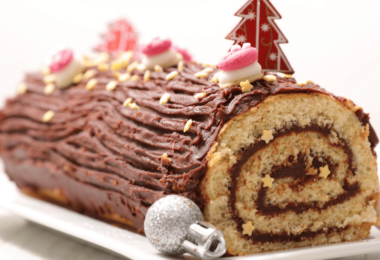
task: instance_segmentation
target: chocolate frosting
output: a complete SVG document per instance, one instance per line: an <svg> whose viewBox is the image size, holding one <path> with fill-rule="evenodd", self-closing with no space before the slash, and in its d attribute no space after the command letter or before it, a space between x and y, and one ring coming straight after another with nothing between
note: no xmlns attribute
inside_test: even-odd
<svg viewBox="0 0 380 260"><path fill-rule="evenodd" d="M175 69L170 67L162 72L151 72L151 79L145 83L142 79L144 72L132 71L140 77L137 81L119 82L115 91L107 91L104 86L111 80L116 80L111 71L96 71L97 86L91 92L85 88L86 81L66 89L57 89L49 96L44 94L43 76L38 73L27 74L24 80L28 88L26 93L8 100L5 107L0 113L0 152L3 157L12 158L20 163L27 162L37 166L46 163L53 164L60 173L76 181L103 190L115 192L124 196L131 202L127 205L136 215L133 221L141 232L143 228L143 221L147 207L166 194L178 194L191 198L200 205L200 197L196 190L207 167L206 157L224 124L230 119L244 112L263 101L269 95L294 92L331 94L317 85L311 84L299 86L293 78L278 77L278 82L268 82L260 80L253 83L254 89L250 92L243 94L240 87L232 87L222 91L217 84L211 83L212 73L207 77L199 79L193 75L205 68L195 63L185 63L184 69L171 81L166 81L165 76ZM134 110L121 104L130 96L141 109ZM360 107L355 113L365 126L369 122L369 118ZM49 123L42 123L43 114L52 109L56 114ZM376 134L370 125L370 141L373 149L378 142ZM158 104L163 93L171 93L170 101L164 105ZM184 126L190 118L193 122L191 128L183 134ZM207 97L197 100L192 95L203 92L207 93ZM73 191L77 197L81 197L81 189ZM171 160L160 159L165 152ZM343 104L345 99L338 98ZM25 182L20 186L29 184Z"/></svg>

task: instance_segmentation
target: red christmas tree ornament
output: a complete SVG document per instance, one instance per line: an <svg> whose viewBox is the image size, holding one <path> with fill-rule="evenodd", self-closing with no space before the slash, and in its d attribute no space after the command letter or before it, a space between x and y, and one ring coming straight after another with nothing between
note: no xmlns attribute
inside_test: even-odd
<svg viewBox="0 0 380 260"><path fill-rule="evenodd" d="M129 51L129 50L134 51L134 57L138 56L139 54L138 39L137 34L134 29L132 25L125 19L120 19L109 24L109 28L108 32L104 35L102 35L103 42L96 47L95 46L95 50L103 52L107 52L113 55L117 55L122 52Z"/></svg>
<svg viewBox="0 0 380 260"><path fill-rule="evenodd" d="M241 21L226 37L226 39L233 40L235 44L241 45L247 42L257 49L259 57L258 56L258 61L261 65L264 72L272 71L273 72L280 72L288 74L294 74L294 71L279 45L281 43L288 43L288 41L273 20L282 18L269 0L249 0L244 6L235 13L235 16L243 17Z"/></svg>

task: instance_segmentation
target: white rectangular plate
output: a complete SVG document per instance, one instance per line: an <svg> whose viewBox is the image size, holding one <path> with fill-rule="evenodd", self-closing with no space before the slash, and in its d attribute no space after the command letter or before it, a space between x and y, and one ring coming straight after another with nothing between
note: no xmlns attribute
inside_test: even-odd
<svg viewBox="0 0 380 260"><path fill-rule="evenodd" d="M37 199L24 195L17 190L14 185L7 180L2 172L0 172L0 189L4 195L0 201L0 206L31 221L83 240L132 259L148 259L152 260L173 259L179 259L161 255L151 246L146 238L133 232L115 227L111 225ZM369 238L358 242L353 242L303 248L299 249L289 250L239 257L227 257L222 259L229 260L267 260L271 259L282 260L308 260L327 259L380 252L380 231L373 227ZM196 259L185 255L181 259Z"/></svg>

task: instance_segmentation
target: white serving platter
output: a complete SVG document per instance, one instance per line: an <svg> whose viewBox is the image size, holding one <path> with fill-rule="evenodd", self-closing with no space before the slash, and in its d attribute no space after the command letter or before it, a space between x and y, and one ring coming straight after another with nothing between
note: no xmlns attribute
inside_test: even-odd
<svg viewBox="0 0 380 260"><path fill-rule="evenodd" d="M100 247L131 259L147 259L152 260L175 259L196 259L190 256L186 255L179 258L166 256L159 253L151 246L145 237L131 231L125 230L60 207L25 195L19 192L13 184L7 180L2 172L0 172L0 190L3 195L0 201L0 207L31 221L93 244ZM380 231L373 226L370 237L361 241L303 248L299 249L289 250L238 257L224 257L225 260L310 260L338 258L356 255L380 252Z"/></svg>

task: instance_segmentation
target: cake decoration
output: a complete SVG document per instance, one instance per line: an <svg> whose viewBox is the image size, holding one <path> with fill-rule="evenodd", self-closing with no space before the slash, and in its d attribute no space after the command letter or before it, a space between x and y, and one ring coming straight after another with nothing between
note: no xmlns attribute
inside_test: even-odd
<svg viewBox="0 0 380 260"><path fill-rule="evenodd" d="M258 50L258 61L262 66L264 72L281 72L290 74L294 74L294 71L282 50L279 44L288 42L283 34L273 20L282 18L269 0L248 0L234 15L242 18L240 22L225 38L234 41L234 44L242 45L245 43L249 43Z"/></svg>
<svg viewBox="0 0 380 260"><path fill-rule="evenodd" d="M165 93L160 99L160 105L162 105L166 104L169 100L171 96L169 93Z"/></svg>
<svg viewBox="0 0 380 260"><path fill-rule="evenodd" d="M276 82L277 81L277 77L274 75L266 75L262 78L266 81L269 82Z"/></svg>
<svg viewBox="0 0 380 260"><path fill-rule="evenodd" d="M327 179L327 178L330 173L330 171L328 165L323 166L325 167L320 167L319 169L320 173L319 176L325 179Z"/></svg>
<svg viewBox="0 0 380 260"><path fill-rule="evenodd" d="M134 110L138 110L141 108L135 103L129 103L128 106L129 107Z"/></svg>
<svg viewBox="0 0 380 260"><path fill-rule="evenodd" d="M26 83L23 82L21 83L17 86L17 93L21 95L26 93L27 91L27 87Z"/></svg>
<svg viewBox="0 0 380 260"><path fill-rule="evenodd" d="M44 89L44 91L45 95L49 95L53 93L55 88L54 84L52 83L50 83L46 85Z"/></svg>
<svg viewBox="0 0 380 260"><path fill-rule="evenodd" d="M201 98L206 97L207 93L203 92L204 93L198 93L194 95L194 98L198 100L203 99Z"/></svg>
<svg viewBox="0 0 380 260"><path fill-rule="evenodd" d="M179 61L178 65L177 66L177 67L179 71L183 71L184 66L183 61Z"/></svg>
<svg viewBox="0 0 380 260"><path fill-rule="evenodd" d="M49 75L44 76L43 81L46 85L47 84L55 82L55 75L51 74Z"/></svg>
<svg viewBox="0 0 380 260"><path fill-rule="evenodd" d="M44 75L49 75L51 72L48 66L45 66L41 68L41 74Z"/></svg>
<svg viewBox="0 0 380 260"><path fill-rule="evenodd" d="M251 236L253 231L255 230L255 228L252 224L251 221L246 222L248 223L242 225L243 230L242 234L244 235L248 235Z"/></svg>
<svg viewBox="0 0 380 260"><path fill-rule="evenodd" d="M123 74L119 74L118 77L117 77L120 82L124 82L126 81L131 77L129 73L125 73Z"/></svg>
<svg viewBox="0 0 380 260"><path fill-rule="evenodd" d="M261 140L264 140L267 144L272 140L274 139L272 132L272 130L263 130L263 133L261 137Z"/></svg>
<svg viewBox="0 0 380 260"><path fill-rule="evenodd" d="M83 78L83 73L80 73L78 74L74 77L72 81L73 81L74 84L77 84L81 82Z"/></svg>
<svg viewBox="0 0 380 260"><path fill-rule="evenodd" d="M314 85L315 83L314 82L310 80L305 80L307 81L302 81L299 83L297 84L300 86L304 86L308 84L310 84Z"/></svg>
<svg viewBox="0 0 380 260"><path fill-rule="evenodd" d="M272 183L274 182L274 178L271 178L269 174L266 174L264 178L261 178L261 182L263 183L263 187L267 187L272 188Z"/></svg>
<svg viewBox="0 0 380 260"><path fill-rule="evenodd" d="M204 71L201 71L194 74L194 76L198 78L204 78L208 76L208 73Z"/></svg>
<svg viewBox="0 0 380 260"><path fill-rule="evenodd" d="M133 101L133 99L129 97L130 98L128 98L123 102L123 106L125 106L125 107L132 103Z"/></svg>
<svg viewBox="0 0 380 260"><path fill-rule="evenodd" d="M115 90L118 84L118 82L113 80L111 81L110 82L106 84L106 90L111 91Z"/></svg>
<svg viewBox="0 0 380 260"><path fill-rule="evenodd" d="M97 84L97 79L91 79L87 82L86 87L87 90L92 90Z"/></svg>
<svg viewBox="0 0 380 260"><path fill-rule="evenodd" d="M177 65L179 61L183 59L181 54L178 53L172 49L172 43L170 39L165 38L155 37L150 42L142 46L141 52L144 54L142 58L142 63L149 69L153 69L157 65L162 66L160 67L166 68L172 66Z"/></svg>
<svg viewBox="0 0 380 260"><path fill-rule="evenodd" d="M145 81L143 82L146 82L150 80L151 74L150 70L146 70L144 74L143 80Z"/></svg>
<svg viewBox="0 0 380 260"><path fill-rule="evenodd" d="M221 231L212 225L204 221L202 213L198 206L191 200L182 196L170 195L156 201L149 209L146 215L144 226L145 233L150 243L159 251L165 254L172 255L182 255L186 252L200 259L211 259L220 257L226 252L226 245Z"/></svg>
<svg viewBox="0 0 380 260"><path fill-rule="evenodd" d="M186 122L183 132L185 133L186 132L191 128L192 124L192 119L190 119Z"/></svg>
<svg viewBox="0 0 380 260"><path fill-rule="evenodd" d="M68 49L63 49L58 51L52 56L51 61L49 68L52 74L45 77L54 76L54 81L58 87L63 88L70 86L73 83L72 80L77 74L82 72L85 66L82 61L75 57L72 50ZM51 83L50 81L45 83Z"/></svg>
<svg viewBox="0 0 380 260"><path fill-rule="evenodd" d="M230 87L235 85L239 85L243 81L247 81L252 82L261 79L263 76L261 66L257 61L258 54L256 49L250 46L249 42L248 44L244 44L242 49L239 45L232 46L231 51L222 57L222 60L218 63L218 67L221 71L218 76L219 84L222 89Z"/></svg>
<svg viewBox="0 0 380 260"><path fill-rule="evenodd" d="M249 80L244 81L246 82L241 82L240 85L242 89L242 92L249 92L253 89L253 85L250 84Z"/></svg>
<svg viewBox="0 0 380 260"><path fill-rule="evenodd" d="M171 162L172 160L168 157L167 153L164 153L161 157L162 160L165 161Z"/></svg>
<svg viewBox="0 0 380 260"><path fill-rule="evenodd" d="M136 74L132 76L131 76L130 80L132 81L136 81L139 80L139 76Z"/></svg>
<svg viewBox="0 0 380 260"><path fill-rule="evenodd" d="M117 57L121 53L129 51L133 51L135 53L135 57L138 58L139 54L138 41L138 37L136 32L133 26L128 20L124 19L120 19L112 22L108 25L108 32L102 36L103 42L96 46L95 50L102 52L110 53L112 56Z"/></svg>
<svg viewBox="0 0 380 260"><path fill-rule="evenodd" d="M93 69L89 69L91 70L87 70L83 75L83 79L89 79L95 76L96 75L96 71Z"/></svg>
<svg viewBox="0 0 380 260"><path fill-rule="evenodd" d="M155 65L154 68L155 71L158 72L163 72L163 68L160 66L159 65Z"/></svg>
<svg viewBox="0 0 380 260"><path fill-rule="evenodd" d="M101 71L108 71L109 69L109 64L105 63L102 63L98 65L98 70Z"/></svg>
<svg viewBox="0 0 380 260"><path fill-rule="evenodd" d="M42 118L42 120L45 124L46 123L52 120L55 114L55 112L51 110L50 110L46 112L45 113Z"/></svg>
<svg viewBox="0 0 380 260"><path fill-rule="evenodd" d="M191 62L192 61L192 57L190 53L186 49L178 47L179 46L173 46L172 48L178 53L182 55L183 59L188 62Z"/></svg>
<svg viewBox="0 0 380 260"><path fill-rule="evenodd" d="M166 77L166 80L170 81L171 80L175 78L175 77L179 75L178 71L174 71L170 72Z"/></svg>
<svg viewBox="0 0 380 260"><path fill-rule="evenodd" d="M212 79L212 83L219 83L219 72L215 73Z"/></svg>

